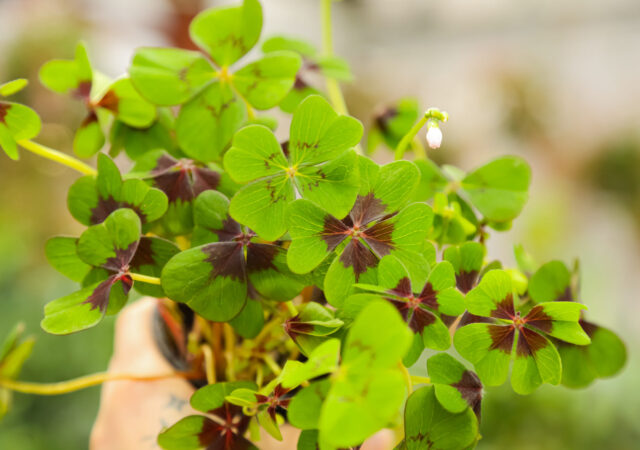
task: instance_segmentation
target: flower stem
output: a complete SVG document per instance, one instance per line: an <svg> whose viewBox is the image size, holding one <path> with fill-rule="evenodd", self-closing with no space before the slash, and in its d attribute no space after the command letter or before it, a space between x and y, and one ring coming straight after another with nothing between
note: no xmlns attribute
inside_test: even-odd
<svg viewBox="0 0 640 450"><path fill-rule="evenodd" d="M429 377L425 377L412 375L410 377L413 384L431 384L431 381Z"/></svg>
<svg viewBox="0 0 640 450"><path fill-rule="evenodd" d="M17 143L25 149L33 153L64 165L86 175L96 175L97 171L93 168L79 160L66 154L29 140L21 140Z"/></svg>
<svg viewBox="0 0 640 450"><path fill-rule="evenodd" d="M261 356L263 360L276 376L280 375L282 371L281 367L277 364L277 362L268 354L266 353Z"/></svg>
<svg viewBox="0 0 640 450"><path fill-rule="evenodd" d="M405 380L405 384L407 388L407 395L411 395L412 391L413 393L413 388L412 377L409 373L407 369L402 362L399 362L398 365L402 373Z"/></svg>
<svg viewBox="0 0 640 450"><path fill-rule="evenodd" d="M140 274L136 273L129 273L129 274L133 280L138 281L149 284L160 285L161 283L161 279L157 277L154 277Z"/></svg>
<svg viewBox="0 0 640 450"><path fill-rule="evenodd" d="M333 0L322 0L322 31L323 51L326 56L333 56L334 51L333 48L332 27L331 4ZM327 93L334 108L339 114L348 114L348 110L341 90L338 81L330 77L327 77L326 81Z"/></svg>
<svg viewBox="0 0 640 450"><path fill-rule="evenodd" d="M422 127L427 123L429 119L436 119L445 123L448 119L448 115L446 112L442 112L436 108L429 108L424 115L409 131L401 140L398 144L395 151L395 160L399 160L403 159L405 151L412 142Z"/></svg>
<svg viewBox="0 0 640 450"><path fill-rule="evenodd" d="M108 381L124 380L135 381L152 381L169 378L178 377L188 377L187 373L179 372L175 372L163 374L148 375L128 374L114 374L106 372L102 372L81 377L66 381L54 383L39 383L19 381L0 378L0 387L14 391L28 394L45 395L58 395L77 391L83 389L101 384Z"/></svg>
<svg viewBox="0 0 640 450"><path fill-rule="evenodd" d="M216 384L216 375L215 362L211 348L209 345L206 344L201 346L201 349L203 353L205 362L205 371L207 379L208 384Z"/></svg>

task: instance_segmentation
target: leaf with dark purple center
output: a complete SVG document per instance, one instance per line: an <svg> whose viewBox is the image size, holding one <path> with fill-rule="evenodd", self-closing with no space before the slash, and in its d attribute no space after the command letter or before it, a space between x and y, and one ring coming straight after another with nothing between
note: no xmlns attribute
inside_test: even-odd
<svg viewBox="0 0 640 450"><path fill-rule="evenodd" d="M165 450L191 449L241 450L258 449L244 437L250 418L242 413L242 409L225 401L225 397L237 389L256 389L255 383L244 381L237 381L212 384L200 389L193 394L190 401L191 406L198 411L209 414L211 418L199 415L189 415L170 427L163 430L158 437L158 444Z"/></svg>
<svg viewBox="0 0 640 450"><path fill-rule="evenodd" d="M304 285L290 273L286 264L284 249L278 245L259 241L253 232L242 227L227 215L229 201L224 195L216 191L210 190L204 192L197 198L195 210L196 235L198 243L204 241L210 243L195 247L180 253L168 262L162 273L162 282L166 293L171 299L186 303L200 314L214 321L228 321L235 317L243 308L250 290L249 286L259 294L269 299L281 301L288 300L298 294Z"/></svg>
<svg viewBox="0 0 640 450"><path fill-rule="evenodd" d="M133 281L128 273L140 240L140 220L134 212L128 209L121 209L114 212L102 223L88 228L77 241L76 251L78 259L95 269L84 278L95 275L94 282L79 291L48 303L45 307L45 317L42 321L42 326L46 331L56 334L66 334L88 328L98 323L104 315L116 313L124 304L133 285Z"/></svg>
<svg viewBox="0 0 640 450"><path fill-rule="evenodd" d="M511 383L515 391L522 394L530 393L543 383L556 384L560 382L562 370L560 358L554 345L543 333L583 345L589 343L589 338L580 327L578 323L580 312L584 307L580 304L568 302L555 302L538 304L523 316L515 309L513 285L509 273L502 270L492 270L486 273L479 285L467 294L466 301L469 313L484 317L490 317L499 323L475 323L464 326L457 331L454 340L455 347L461 355L474 364L481 379L488 385L497 385L503 383L507 375L510 359L514 359Z"/></svg>
<svg viewBox="0 0 640 450"><path fill-rule="evenodd" d="M167 196L159 190L149 187L140 179L130 179L123 181L117 167L107 155L100 154L98 158L98 177L88 176L79 178L71 187L68 194L68 206L72 216L85 225L93 225L101 223L114 211L120 208L128 208L135 211L144 225L159 219L167 210Z"/></svg>

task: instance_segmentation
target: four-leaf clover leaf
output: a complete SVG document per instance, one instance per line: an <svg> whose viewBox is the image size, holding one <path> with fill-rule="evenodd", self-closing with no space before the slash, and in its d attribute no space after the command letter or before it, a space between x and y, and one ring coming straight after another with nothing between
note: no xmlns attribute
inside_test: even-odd
<svg viewBox="0 0 640 450"><path fill-rule="evenodd" d="M192 21L189 31L193 41L206 55L196 51L167 48L142 48L135 53L130 71L132 81L143 97L156 104L165 106L183 104L176 121L176 135L181 148L190 157L203 162L216 160L228 144L234 132L245 120L248 111L251 119L252 108L264 110L274 107L286 96L294 83L296 74L301 64L300 56L292 52L274 52L233 72L229 68L254 47L260 36L262 25L262 8L258 0L245 0L241 6L204 10Z"/></svg>
<svg viewBox="0 0 640 450"><path fill-rule="evenodd" d="M232 148L225 154L224 165L229 174L238 183L250 183L240 189L232 199L230 207L230 216L254 230L265 239L275 240L286 232L285 214L288 204L298 197L308 199L338 217L346 215L353 204L359 189L356 153L350 149L359 142L363 129L360 122L350 117L338 115L322 97L312 96L301 103L294 114L290 129L290 139L284 150L272 132L265 127L256 125L243 128L234 137Z"/></svg>
<svg viewBox="0 0 640 450"><path fill-rule="evenodd" d="M340 306L352 290L354 282L376 284L376 269L379 259L392 253L407 264L419 262L427 234L431 226L433 215L430 207L423 203L415 203L405 206L418 179L418 172L415 166L407 161L399 161L379 167L373 163L364 163L364 158L360 169L363 180L361 191L348 215L341 220L310 201L301 199L293 202L288 211L289 231L292 241L287 254L288 265L294 273L306 273L314 269L329 255L335 251L336 255L328 269L324 281L324 291L327 299L333 306Z"/></svg>
<svg viewBox="0 0 640 450"><path fill-rule="evenodd" d="M145 128L150 126L156 118L157 114L156 107L140 96L128 78L122 78L110 84L103 75L93 70L88 57L86 48L83 43L79 43L76 48L75 60L53 60L46 63L40 70L40 79L44 85L53 91L71 95L81 101L86 105L88 113L76 133L74 140L74 150L79 156L88 157L99 151L105 143L105 137L100 122L106 120L108 113L113 114L117 120L129 126L137 128Z"/></svg>
<svg viewBox="0 0 640 450"><path fill-rule="evenodd" d="M525 316L515 309L514 292L510 275L502 270L491 270L485 274L478 286L469 292L466 297L467 308L470 313L478 316L490 318L492 323L473 323L458 329L454 337L454 344L458 352L475 366L477 373L485 384L492 386L502 384L507 378L510 359L514 360L510 383L516 393L525 394L530 393L543 383L559 384L562 373L562 365L556 348L545 334L561 340L579 345L586 345L591 341L579 324L580 313L585 307L581 304L569 302L551 302L536 304Z"/></svg>
<svg viewBox="0 0 640 450"><path fill-rule="evenodd" d="M228 216L229 201L224 195L216 191L209 190L202 193L196 200L195 208L196 236L211 242L179 253L166 264L162 273L162 285L167 295L173 300L186 303L202 316L214 321L227 321L237 316L243 308L249 294L258 293L268 299L281 301L288 300L298 294L304 285L290 274L286 264L285 250L279 244L261 241L252 230L242 226Z"/></svg>

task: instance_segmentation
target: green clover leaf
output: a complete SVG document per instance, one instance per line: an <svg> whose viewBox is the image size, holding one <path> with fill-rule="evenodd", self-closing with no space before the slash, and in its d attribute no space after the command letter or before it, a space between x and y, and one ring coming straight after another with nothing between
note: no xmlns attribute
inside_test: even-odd
<svg viewBox="0 0 640 450"><path fill-rule="evenodd" d="M562 361L563 370L562 377L562 384L568 387L577 388L586 387L596 379L610 377L618 373L626 363L627 355L625 344L613 331L586 320L583 314L579 322L581 329L592 339L589 345L577 345L557 340L555 341ZM551 261L539 267L533 274L529 283L529 294L534 302L573 302L575 297L571 274L563 262L557 261Z"/></svg>
<svg viewBox="0 0 640 450"><path fill-rule="evenodd" d="M89 227L78 240L76 248L77 256L84 263L95 269L84 278L91 280L89 285L71 294L48 303L44 308L45 316L41 323L42 329L53 334L67 334L91 327L100 322L106 313L113 314L118 312L126 301L133 282L129 273L130 265L136 254L140 241L141 223L138 215L130 209L118 209L109 215L102 223ZM68 248L60 247L64 253L68 253Z"/></svg>
<svg viewBox="0 0 640 450"><path fill-rule="evenodd" d="M389 254L397 256L405 263L409 262L423 250L425 239L430 228L433 215L429 206L422 203L414 203L402 208L406 204L417 181L418 175L416 167L408 161L398 161L379 168L373 163L363 163L361 174L367 174L363 179L361 190L349 215L340 220L308 200L297 200L291 204L287 216L292 242L287 255L288 265L294 273L306 273L312 270L331 254L336 254L327 271L324 281L324 290L328 301L333 305L339 307L352 291L354 283L376 284L376 267L380 258Z"/></svg>
<svg viewBox="0 0 640 450"><path fill-rule="evenodd" d="M411 334L395 309L385 301L373 301L363 309L354 322L347 336L342 357L342 365L332 378L331 385L322 406L318 423L319 427L320 440L336 447L348 447L361 444L364 440L386 425L398 412L406 394L402 372L398 366L411 343Z"/></svg>
<svg viewBox="0 0 640 450"><path fill-rule="evenodd" d="M298 346L305 355L309 355L318 346L326 341L327 337L338 331L344 324L342 320L336 318L334 312L327 308L315 302L305 303L298 315L287 320L284 325L285 331Z"/></svg>
<svg viewBox="0 0 640 450"><path fill-rule="evenodd" d="M434 449L443 450L452 450L472 448L478 438L478 423L472 411L468 408L462 412L454 413L447 410L438 401L436 388L432 386L425 386L413 392L409 397L406 404L404 417L405 427L405 438L398 448L406 450Z"/></svg>
<svg viewBox="0 0 640 450"><path fill-rule="evenodd" d="M286 231L285 212L288 204L296 198L296 193L316 203L338 217L346 215L353 204L358 191L358 177L355 152L348 150L358 143L362 134L362 125L352 117L338 115L322 97L313 96L306 99L294 113L290 131L290 139L286 154L271 131L264 127L255 125L241 129L234 137L233 146L225 155L224 166L236 183L250 182L233 197L230 208L231 215L237 220L253 229L261 236L269 240L277 239Z"/></svg>
<svg viewBox="0 0 640 450"><path fill-rule="evenodd" d="M144 179L154 187L164 192L168 200L168 206L161 222L166 232L172 235L178 235L190 233L194 226L194 201L199 194L208 190L218 190L228 195L233 194L237 187L221 169L212 164L203 164L186 158L178 159L160 150L156 150L147 153L137 160L135 165L128 177ZM198 241L197 235L193 240Z"/></svg>
<svg viewBox="0 0 640 450"><path fill-rule="evenodd" d="M436 397L442 406L448 411L454 413L459 413L464 412L467 408L471 408L479 421L481 413L481 402L483 394L483 387L481 381L475 373L466 369L464 365L447 353L439 353L427 359L427 369L431 381L434 386Z"/></svg>
<svg viewBox="0 0 640 450"><path fill-rule="evenodd" d="M93 225L98 224L105 220L108 215L120 208L130 208L138 213L143 226L162 217L166 211L168 202L167 197L162 191L150 187L143 181L139 179L128 179L123 181L120 173L114 162L106 155L100 154L98 158L98 176L85 176L78 179L71 187L68 193L68 207L72 216L81 223L85 225Z"/></svg>
<svg viewBox="0 0 640 450"><path fill-rule="evenodd" d="M437 350L447 350L450 346L451 342L448 328L442 320L441 315L458 316L465 311L464 297L456 288L454 270L451 264L446 261L435 264L430 272L426 281L418 294L413 287L411 278L407 270L400 260L392 255L388 255L381 259L378 269L378 286L358 285L363 290L382 291L379 295L373 296L369 294L356 294L353 299L348 299L349 309L357 308L358 303L365 304L377 297L388 301L399 311L402 317L414 334L421 336L423 344L420 351L425 347Z"/></svg>
<svg viewBox="0 0 640 450"><path fill-rule="evenodd" d="M11 159L16 160L19 158L18 147L18 141L31 139L35 137L39 134L41 127L41 120L37 113L30 108L21 104L0 100L0 147ZM27 82L23 79L17 79L4 84L0 85L0 97L5 97L18 92L26 86Z"/></svg>
<svg viewBox="0 0 640 450"><path fill-rule="evenodd" d="M249 417L242 414L242 409L228 402L224 399L237 389L256 389L256 384L246 381L236 381L212 384L197 390L190 399L191 406L196 410L208 414L209 417L201 415L189 415L168 428L164 429L158 436L158 445L165 450L182 450L208 448L214 448L222 450L257 450L257 447L247 440L243 436L249 425Z"/></svg>
<svg viewBox="0 0 640 450"><path fill-rule="evenodd" d="M84 43L79 43L76 48L75 60L52 60L43 65L39 73L41 82L52 91L70 95L84 103L87 108L87 115L78 129L74 138L74 150L79 156L90 157L99 151L106 142L101 123L107 121L107 112L112 114L118 121L135 128L147 128L153 123L157 116L156 107L144 99L133 86L130 79L124 78L115 81L104 88L103 76L93 70Z"/></svg>
<svg viewBox="0 0 640 450"><path fill-rule="evenodd" d="M286 264L284 249L278 245L258 240L254 232L242 227L227 215L229 201L224 195L216 191L209 190L202 193L196 200L196 226L202 230L195 233L201 236L205 233L211 238L210 243L192 248L176 255L166 265L162 273L162 285L167 295L173 300L186 303L202 316L215 321L228 321L237 316L245 305L250 285L261 295L269 299L283 301L291 299L303 288L303 284L290 274Z"/></svg>
<svg viewBox="0 0 640 450"><path fill-rule="evenodd" d="M464 326L457 331L454 337L454 345L461 355L475 365L478 375L486 385L498 385L503 383L507 376L510 359L514 360L511 383L515 392L527 395L543 383L557 384L561 381L562 367L556 347L544 334L578 345L587 345L591 340L579 325L580 311L586 307L577 303L563 302L542 303L534 306L524 317L515 309L513 287L510 275L503 270L491 270L485 274L478 286L469 292L466 297L467 309L471 314L492 319L490 323L474 323Z"/></svg>
<svg viewBox="0 0 640 450"><path fill-rule="evenodd" d="M475 170L464 177L461 181L461 189L467 195L471 202L489 221L501 223L509 222L518 216L527 200L531 174L531 170L528 164L521 158L513 156L506 156L497 159Z"/></svg>
<svg viewBox="0 0 640 450"><path fill-rule="evenodd" d="M185 50L158 48L144 48L137 51L130 69L130 75L135 86L144 97L157 105L165 106L183 104L176 122L177 141L187 156L202 162L208 162L218 159L231 140L233 132L244 122L246 117L253 118L253 108L264 110L274 107L287 95L295 81L296 74L301 64L300 56L292 52L273 53L232 72L228 68L251 50L259 38L262 25L262 9L258 0L245 0L241 6L209 9L200 13L191 23L190 32L192 40L212 59L213 65L199 52Z"/></svg>

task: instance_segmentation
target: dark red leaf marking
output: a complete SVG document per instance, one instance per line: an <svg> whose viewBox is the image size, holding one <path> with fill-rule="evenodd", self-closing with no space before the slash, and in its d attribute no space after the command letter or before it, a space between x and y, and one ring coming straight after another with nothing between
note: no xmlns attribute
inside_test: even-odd
<svg viewBox="0 0 640 450"><path fill-rule="evenodd" d="M331 252L342 242L346 239L350 232L350 229L341 221L328 214L324 218L323 230L320 236L327 244L327 252Z"/></svg>
<svg viewBox="0 0 640 450"><path fill-rule="evenodd" d="M439 305L437 299L437 291L434 290L433 285L429 282L427 282L424 287L419 296L421 303L433 309L438 309Z"/></svg>
<svg viewBox="0 0 640 450"><path fill-rule="evenodd" d="M205 167L198 167L194 161L188 159L184 159L179 161L166 154L164 154L158 158L155 166L150 172L155 186L164 192L167 196L170 202L175 202L179 200L185 201L190 201L202 192L212 189L216 189L220 182L220 174L217 172Z"/></svg>
<svg viewBox="0 0 640 450"><path fill-rule="evenodd" d="M523 321L527 324L532 326L546 333L550 333L553 327L552 321L552 317L545 313L542 306L536 305L538 306L533 307L529 313L524 317Z"/></svg>
<svg viewBox="0 0 640 450"><path fill-rule="evenodd" d="M396 308L405 322L408 320L408 317L410 309L408 302L396 299L394 299L388 298L387 300Z"/></svg>
<svg viewBox="0 0 640 450"><path fill-rule="evenodd" d="M467 311L463 314L460 322L458 326L458 328L459 328L472 323L494 323L494 321L488 318L480 316L477 316L472 314Z"/></svg>
<svg viewBox="0 0 640 450"><path fill-rule="evenodd" d="M80 125L81 128L85 128L95 122L98 122L98 118L96 114L93 110L91 110Z"/></svg>
<svg viewBox="0 0 640 450"><path fill-rule="evenodd" d="M398 112L395 107L387 107L382 111L375 116L375 123L380 130L387 133L388 131L389 122L397 116Z"/></svg>
<svg viewBox="0 0 640 450"><path fill-rule="evenodd" d="M139 243L138 241L133 241L135 242L130 243L126 249L115 249L116 256L114 257L108 258L106 262L101 266L109 271L118 272L124 272L129 270L130 263L134 256L138 247Z"/></svg>
<svg viewBox="0 0 640 450"><path fill-rule="evenodd" d="M368 268L376 266L378 261L374 254L357 239L352 239L347 245L340 256L340 260L343 264L345 268L353 267L355 275L356 283L359 279L360 275L364 273Z"/></svg>
<svg viewBox="0 0 640 450"><path fill-rule="evenodd" d="M468 272L464 271L460 271L460 273L456 275L456 284L458 289L463 293L468 293L476 284L478 277L478 271L473 271Z"/></svg>
<svg viewBox="0 0 640 450"><path fill-rule="evenodd" d="M0 102L0 123L5 123L5 117L6 117L11 106L10 104L4 102Z"/></svg>
<svg viewBox="0 0 640 450"><path fill-rule="evenodd" d="M155 255L156 256L152 246L153 240L150 238L142 236L140 239L136 250L133 258L130 263L130 269L138 269L143 266L148 265L156 265Z"/></svg>
<svg viewBox="0 0 640 450"><path fill-rule="evenodd" d="M166 194L169 202L174 203L180 200L181 201L187 202L193 199L193 192L187 172L180 170L163 173L155 177L153 181L155 186Z"/></svg>
<svg viewBox="0 0 640 450"><path fill-rule="evenodd" d="M498 349L507 354L511 354L513 346L513 342L515 334L515 328L511 325L489 325L488 329L492 342L490 350Z"/></svg>
<svg viewBox="0 0 640 450"><path fill-rule="evenodd" d="M100 100L97 105L98 106L108 110L116 114L118 113L119 103L119 99L117 95L113 90L109 90Z"/></svg>
<svg viewBox="0 0 640 450"><path fill-rule="evenodd" d="M571 301L573 300L573 296L570 285L569 287L568 285L563 292L554 300L557 301Z"/></svg>
<svg viewBox="0 0 640 450"><path fill-rule="evenodd" d="M92 85L92 81L83 81L79 82L78 87L70 93L71 95L88 103L90 100L90 96Z"/></svg>
<svg viewBox="0 0 640 450"><path fill-rule="evenodd" d="M287 320L286 320L283 326L286 333L293 339L297 336L301 334L307 334L314 330L314 326L308 323L300 321L301 319L299 314Z"/></svg>
<svg viewBox="0 0 640 450"><path fill-rule="evenodd" d="M394 224L390 221L387 220L378 222L361 234L362 236L369 245L376 255L380 258L389 254L394 247L392 239L392 234L394 230Z"/></svg>
<svg viewBox="0 0 640 450"><path fill-rule="evenodd" d="M247 246L247 273L253 273L271 269L273 270L277 270L273 262L276 256L281 250L281 248L275 245L269 244L263 244L249 243Z"/></svg>
<svg viewBox="0 0 640 450"><path fill-rule="evenodd" d="M207 190L212 190L217 188L220 182L220 174L217 172L207 168L196 167L192 170L193 184L193 188L194 196L197 196L201 193Z"/></svg>
<svg viewBox="0 0 640 450"><path fill-rule="evenodd" d="M208 257L204 260L214 266L211 275L211 280L219 276L226 277L244 282L246 279L246 267L242 243L232 242L217 242L205 246L201 249Z"/></svg>
<svg viewBox="0 0 640 450"><path fill-rule="evenodd" d="M413 331L415 333L422 333L425 328L432 324L436 322L436 316L431 312L419 306L418 306L413 309L413 313L409 319L409 326Z"/></svg>
<svg viewBox="0 0 640 450"><path fill-rule="evenodd" d="M536 352L546 347L548 344L547 340L541 335L536 332L523 327L524 328L520 328L520 332L517 345L516 355L522 357L526 357L530 355L534 356Z"/></svg>
<svg viewBox="0 0 640 450"><path fill-rule="evenodd" d="M203 427L198 435L199 443L208 450L247 450L254 447L251 443L242 436L246 430L249 422L249 418L243 415L240 408L226 403L223 406L211 412L219 422L204 417Z"/></svg>
<svg viewBox="0 0 640 450"><path fill-rule="evenodd" d="M379 199L374 196L373 192L371 192L365 196L358 196L349 216L353 225L358 226L366 225L385 216L384 214L386 207Z"/></svg>
<svg viewBox="0 0 640 450"><path fill-rule="evenodd" d="M391 291L391 293L404 297L407 297L413 295L411 283L410 279L407 277L402 277L398 282L396 286Z"/></svg>
<svg viewBox="0 0 640 450"><path fill-rule="evenodd" d="M227 217L222 224L222 228L217 230L210 230L218 236L218 240L222 242L229 241L233 241L237 237L242 234L242 230L240 226L236 221L229 217Z"/></svg>
<svg viewBox="0 0 640 450"><path fill-rule="evenodd" d="M479 420L481 413L481 402L483 395L483 386L478 376L473 371L465 370L462 375L461 379L457 382L450 385L459 391L463 400L471 407Z"/></svg>
<svg viewBox="0 0 640 450"><path fill-rule="evenodd" d="M515 311L514 306L513 295L510 293L500 302L496 305L496 309L490 312L490 317L501 319L505 319L512 320L515 318Z"/></svg>
<svg viewBox="0 0 640 450"><path fill-rule="evenodd" d="M107 198L99 197L97 204L91 211L90 223L93 225L101 223L113 212L119 209L124 208L131 209L137 213L140 218L143 225L146 223L146 216L138 206L126 202L115 200L111 195Z"/></svg>
<svg viewBox="0 0 640 450"><path fill-rule="evenodd" d="M128 294L133 284L133 281L129 275L118 273L110 276L96 287L90 296L86 300L81 303L86 304L91 304L91 310L99 308L102 313L104 313L108 306L112 287L114 286L116 282L121 281L124 294Z"/></svg>

